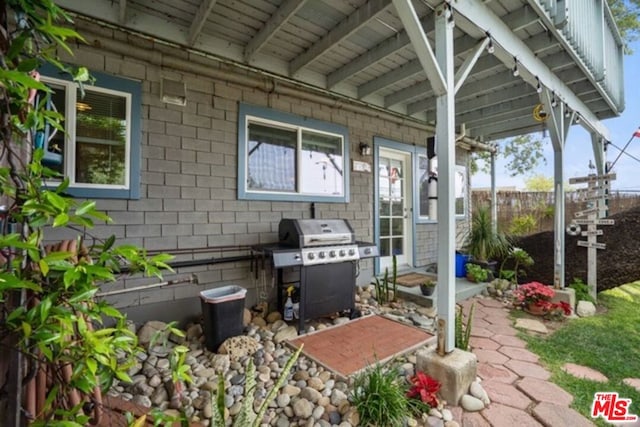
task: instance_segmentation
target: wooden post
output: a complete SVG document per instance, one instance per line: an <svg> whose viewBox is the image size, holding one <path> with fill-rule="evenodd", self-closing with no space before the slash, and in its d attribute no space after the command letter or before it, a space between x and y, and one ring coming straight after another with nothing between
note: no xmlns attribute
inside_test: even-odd
<svg viewBox="0 0 640 427"><path fill-rule="evenodd" d="M587 230L580 233L581 236L587 236L587 241L577 241L578 246L587 247L587 284L589 289L589 293L596 302L597 298L597 250L601 249L605 249L605 244L597 241L597 236L604 233L596 227L599 225L612 225L614 220L602 218L607 211L606 201L608 197L610 181L616 178L616 174L607 174L599 176L591 175L584 177L573 178L569 180L569 184L588 183L587 189L578 190L586 193L580 199L587 203L585 211L578 211L573 215L577 218L572 222L577 225L586 225Z"/></svg>

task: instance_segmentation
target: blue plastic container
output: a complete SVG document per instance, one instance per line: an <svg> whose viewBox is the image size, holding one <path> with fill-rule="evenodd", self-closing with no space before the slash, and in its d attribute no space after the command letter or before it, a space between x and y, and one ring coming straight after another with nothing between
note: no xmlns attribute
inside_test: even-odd
<svg viewBox="0 0 640 427"><path fill-rule="evenodd" d="M469 255L462 254L460 253L456 253L455 266L455 273L456 277L465 277L466 275L466 265L469 259Z"/></svg>

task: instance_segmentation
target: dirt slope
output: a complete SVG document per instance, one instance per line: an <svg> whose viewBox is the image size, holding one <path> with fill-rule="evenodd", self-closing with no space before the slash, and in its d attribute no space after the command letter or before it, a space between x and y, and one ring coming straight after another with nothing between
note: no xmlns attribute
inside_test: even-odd
<svg viewBox="0 0 640 427"><path fill-rule="evenodd" d="M599 291L640 279L640 206L611 216L616 221L614 226L599 226L604 232L603 236L598 236L598 242L606 243L606 249L598 251L597 259L598 287ZM528 252L535 259L535 265L529 269L527 279L549 284L553 284L553 246L554 236L553 232L543 232L519 239L515 244ZM576 245L578 240L586 240L586 237L572 236L565 234L566 262L565 271L566 283L570 284L574 277L582 279L586 284L587 276L587 249ZM582 230L587 230L585 225Z"/></svg>

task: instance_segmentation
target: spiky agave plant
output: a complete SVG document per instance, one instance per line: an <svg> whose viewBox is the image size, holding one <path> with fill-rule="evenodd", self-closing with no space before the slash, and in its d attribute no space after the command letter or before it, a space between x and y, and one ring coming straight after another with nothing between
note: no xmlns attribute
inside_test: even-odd
<svg viewBox="0 0 640 427"><path fill-rule="evenodd" d="M259 427L269 405L276 395L287 379L290 372L298 358L302 350L302 344L290 357L287 361L274 385L266 396L258 409L257 414L253 409L254 404L256 383L255 378L255 365L250 357L246 371L246 375L244 395L240 411L235 418L233 424L234 427ZM216 394L212 396L212 404L216 410L213 411L212 426L216 427L225 425L224 416L225 409L224 398L225 392L223 375L218 375L218 386Z"/></svg>

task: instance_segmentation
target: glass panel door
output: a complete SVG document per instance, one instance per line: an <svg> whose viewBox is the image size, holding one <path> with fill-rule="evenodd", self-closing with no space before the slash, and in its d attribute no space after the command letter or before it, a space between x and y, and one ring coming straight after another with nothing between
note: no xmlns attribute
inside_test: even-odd
<svg viewBox="0 0 640 427"><path fill-rule="evenodd" d="M393 254L396 256L398 267L412 265L411 252L412 223L410 214L411 198L411 172L410 168L411 162L410 154L393 150L389 150L381 148L379 157L378 184L379 210L378 215L380 255L380 271L384 272L387 267L391 270Z"/></svg>

